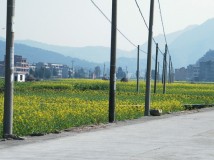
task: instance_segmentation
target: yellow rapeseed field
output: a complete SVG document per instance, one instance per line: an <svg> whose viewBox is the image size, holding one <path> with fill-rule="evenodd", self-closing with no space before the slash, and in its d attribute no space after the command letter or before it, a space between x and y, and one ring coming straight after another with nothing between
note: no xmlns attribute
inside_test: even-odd
<svg viewBox="0 0 214 160"><path fill-rule="evenodd" d="M108 110L109 88L109 81L95 80L65 79L67 80L33 82L19 83L15 83L14 98L14 123L13 130L14 134L22 136L38 133L48 133L58 131L72 127L93 124L108 123ZM162 109L163 113L179 111L184 109L183 104L214 104L213 93L214 95L214 84L201 84L179 83L167 84L167 94L163 95L162 92L162 84L158 83L157 94L151 94L151 108L156 109ZM142 80L140 83L140 94L136 92L136 81L131 81L127 83L117 82L116 103L116 120L120 120L133 119L141 117L144 115L145 84ZM0 94L0 136L2 136L4 99L3 90Z"/></svg>

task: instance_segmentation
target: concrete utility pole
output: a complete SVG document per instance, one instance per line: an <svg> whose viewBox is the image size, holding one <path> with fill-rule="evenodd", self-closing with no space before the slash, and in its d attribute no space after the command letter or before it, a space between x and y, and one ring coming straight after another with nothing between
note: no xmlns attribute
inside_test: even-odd
<svg viewBox="0 0 214 160"><path fill-rule="evenodd" d="M171 65L170 63L171 67L171 83L175 82L174 81L174 71L172 63L172 59L171 61Z"/></svg>
<svg viewBox="0 0 214 160"><path fill-rule="evenodd" d="M72 61L72 78L74 78L74 62L76 61L72 60L71 63Z"/></svg>
<svg viewBox="0 0 214 160"><path fill-rule="evenodd" d="M162 74L162 85L164 82L164 72L165 74L164 70L165 72L164 66L165 68L165 58L163 56L163 61ZM164 56L165 56L165 55L164 54Z"/></svg>
<svg viewBox="0 0 214 160"><path fill-rule="evenodd" d="M166 86L167 72L167 54L168 48L166 43L165 47L164 60L164 68L163 73L164 71L163 82L163 94L167 93L166 92Z"/></svg>
<svg viewBox="0 0 214 160"><path fill-rule="evenodd" d="M128 78L128 67L126 65L126 77L124 78Z"/></svg>
<svg viewBox="0 0 214 160"><path fill-rule="evenodd" d="M105 76L105 70L106 66L104 62L103 74L103 78L107 78Z"/></svg>
<svg viewBox="0 0 214 160"><path fill-rule="evenodd" d="M158 42L156 45L156 55L155 68L155 74L154 87L154 93L156 93L157 83L157 77L158 63Z"/></svg>
<svg viewBox="0 0 214 160"><path fill-rule="evenodd" d="M171 56L169 56L169 70L168 79L168 83L171 83Z"/></svg>
<svg viewBox="0 0 214 160"><path fill-rule="evenodd" d="M150 8L150 12L149 29L148 44L148 48L147 65L146 81L146 85L145 102L145 111L144 115L147 116L151 115L150 114L150 105L151 83L151 65L152 49L152 45L153 29L153 24L154 8L154 0L151 0Z"/></svg>
<svg viewBox="0 0 214 160"><path fill-rule="evenodd" d="M159 83L160 76L159 78L160 74L160 65L158 61L158 65L157 74L157 76L158 74L157 79Z"/></svg>
<svg viewBox="0 0 214 160"><path fill-rule="evenodd" d="M14 28L15 8L15 0L7 0L7 22L6 41L6 47L5 66L5 86L4 103L4 107L3 126L3 136L4 138L8 138L12 136L13 130L13 100L14 72Z"/></svg>
<svg viewBox="0 0 214 160"><path fill-rule="evenodd" d="M137 78L137 93L139 93L139 57L140 47L138 44L137 57L137 72L136 74Z"/></svg>
<svg viewBox="0 0 214 160"><path fill-rule="evenodd" d="M115 103L116 87L116 48L117 42L116 44L117 38L117 0L112 0L112 20L111 37L111 51L110 68L110 84L109 101L109 122L112 123L115 121L115 109L116 101Z"/></svg>

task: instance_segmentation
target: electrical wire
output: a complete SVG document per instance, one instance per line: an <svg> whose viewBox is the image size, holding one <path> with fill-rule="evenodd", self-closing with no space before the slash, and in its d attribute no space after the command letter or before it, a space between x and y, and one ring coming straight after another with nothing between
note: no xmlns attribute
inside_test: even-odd
<svg viewBox="0 0 214 160"><path fill-rule="evenodd" d="M141 15L141 17L142 17L145 24L148 30L149 30L149 26L148 26L144 16L143 15L139 5L137 1L138 0L135 0L135 2Z"/></svg>
<svg viewBox="0 0 214 160"><path fill-rule="evenodd" d="M159 8L159 9L161 20L163 31L164 36L165 40L165 43L168 44L167 41L166 36L165 29L163 21L162 11L161 8L160 1L158 0Z"/></svg>
<svg viewBox="0 0 214 160"><path fill-rule="evenodd" d="M100 12L109 22L109 23L113 23L111 21L105 14L98 6L93 0L91 0L92 3ZM117 30L130 44L137 48L137 45L136 45L123 33L117 28ZM140 51L146 54L147 54L147 52L140 49Z"/></svg>
<svg viewBox="0 0 214 160"><path fill-rule="evenodd" d="M163 20L162 11L161 7L160 0L158 0L159 8L159 9L161 20L163 31L164 36L165 40L165 43L168 44L167 41L165 29ZM170 55L169 48L168 50L168 54Z"/></svg>
<svg viewBox="0 0 214 160"><path fill-rule="evenodd" d="M149 27L145 19L145 17L144 17L140 7L137 1L138 0L135 0L135 2L140 14L143 19L145 25L148 30L149 30ZM161 48L158 48L159 52L164 56L164 53L159 49ZM152 38L154 43L157 44L156 40L153 38L155 37Z"/></svg>

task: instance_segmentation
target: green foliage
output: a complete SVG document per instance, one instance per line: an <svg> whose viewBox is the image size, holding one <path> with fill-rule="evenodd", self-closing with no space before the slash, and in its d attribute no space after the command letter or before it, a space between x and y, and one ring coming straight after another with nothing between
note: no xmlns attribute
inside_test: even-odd
<svg viewBox="0 0 214 160"><path fill-rule="evenodd" d="M109 81L96 80L64 79L66 80L52 81L44 81L21 83L15 83L14 102L14 134L21 135L29 135L35 133L48 133L72 127L93 124L106 123L108 122L109 88ZM165 113L184 110L183 104L214 104L213 93L214 95L214 84L197 84L175 83L173 84L167 84L167 94L163 95L162 92L162 84L157 84L157 94L151 94L151 109L161 109ZM145 83L140 81L140 94L136 93L136 81L131 81L127 83L118 82L117 81L116 102L116 120L134 119L144 116ZM0 92L0 136L2 136L2 128L4 95ZM0 81L0 87L4 86L4 81Z"/></svg>
<svg viewBox="0 0 214 160"><path fill-rule="evenodd" d="M2 79L4 78L0 79L0 93L3 93L4 91L4 79Z"/></svg>
<svg viewBox="0 0 214 160"><path fill-rule="evenodd" d="M88 84L80 83L76 83L73 87L74 89L79 90L85 91L86 90L107 90L109 88L108 84L102 83L103 84L98 83L100 84Z"/></svg>
<svg viewBox="0 0 214 160"><path fill-rule="evenodd" d="M32 86L32 89L35 90L67 90L71 89L71 86L64 84L66 85L60 84L54 84L56 85L50 84L46 84L42 85L44 84L38 84L40 85L36 85Z"/></svg>

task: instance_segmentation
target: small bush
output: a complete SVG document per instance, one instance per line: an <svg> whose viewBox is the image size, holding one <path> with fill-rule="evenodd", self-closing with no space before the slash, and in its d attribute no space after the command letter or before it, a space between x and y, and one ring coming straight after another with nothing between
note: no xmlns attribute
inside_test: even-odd
<svg viewBox="0 0 214 160"><path fill-rule="evenodd" d="M41 85L40 83L39 85L35 85L31 88L34 90L40 90L44 89L48 90L46 89L55 90L64 90L71 89L71 86L70 85L56 84L52 85L54 84L47 85L49 84Z"/></svg>
<svg viewBox="0 0 214 160"><path fill-rule="evenodd" d="M85 91L86 90L108 90L109 88L108 84L106 83L91 84L85 84L87 83L81 84L82 83L78 83L73 85L74 89L79 90Z"/></svg>

